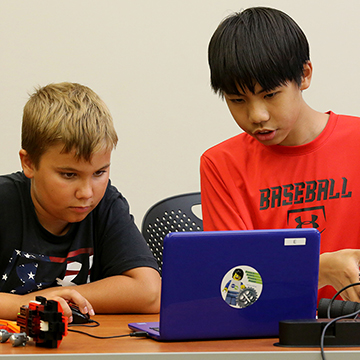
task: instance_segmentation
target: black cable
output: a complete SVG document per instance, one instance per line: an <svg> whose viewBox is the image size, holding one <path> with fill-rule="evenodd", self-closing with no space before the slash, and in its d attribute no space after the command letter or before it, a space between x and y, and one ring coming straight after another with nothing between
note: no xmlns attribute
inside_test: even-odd
<svg viewBox="0 0 360 360"><path fill-rule="evenodd" d="M147 333L143 331L134 332L127 334L118 335L110 336L98 336L87 333L83 331L72 329L68 329L68 331L74 332L89 336L94 338L101 339L122 338L120 337L147 337Z"/></svg>
<svg viewBox="0 0 360 360"><path fill-rule="evenodd" d="M360 282L356 282L358 283L353 283L348 285L344 287L335 294L330 301L328 305L327 311L327 315L329 319L330 317L331 307L336 297L342 293L342 292L351 287L353 287L359 285L360 285Z"/></svg>
<svg viewBox="0 0 360 360"><path fill-rule="evenodd" d="M126 334L110 336L97 336L80 330L70 329L68 328L68 331L78 333L89 336L94 338L101 339L119 338L124 337L147 337L147 333L143 331L139 331L130 333L131 334ZM84 324L69 324L68 327L78 326L87 327L91 328L100 326L100 323L94 320L90 319L88 323ZM92 325L90 324L95 323Z"/></svg>
<svg viewBox="0 0 360 360"><path fill-rule="evenodd" d="M357 310L357 311L350 314L344 315L336 318L330 321L324 328L321 335L321 340L320 344L321 350L322 359L325 360L324 347L324 343L325 333L328 328L334 323L339 320L352 317L358 315L360 312L360 310Z"/></svg>
<svg viewBox="0 0 360 360"><path fill-rule="evenodd" d="M89 327L96 327L100 325L100 323L92 319L90 319L89 318L88 323L78 324L74 323L70 323L69 322L68 327L78 326ZM94 323L93 324L93 325L90 324Z"/></svg>
<svg viewBox="0 0 360 360"><path fill-rule="evenodd" d="M326 331L331 325L339 320L347 318L356 317L360 312L360 310L358 310L354 312L353 313L341 316L334 319L329 322L324 328L321 335L321 339L320 343L321 353L322 359L325 360L324 346L324 342L325 336ZM328 305L327 311L327 315L330 320L331 307L333 303L337 296L347 289L355 286L360 285L360 282L356 283L353 283L344 287L335 294L330 301Z"/></svg>

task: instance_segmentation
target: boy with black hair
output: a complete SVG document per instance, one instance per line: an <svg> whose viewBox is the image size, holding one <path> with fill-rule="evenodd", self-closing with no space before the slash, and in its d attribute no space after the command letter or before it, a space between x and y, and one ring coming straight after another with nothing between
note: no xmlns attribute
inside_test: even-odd
<svg viewBox="0 0 360 360"><path fill-rule="evenodd" d="M302 92L310 86L313 68L310 59L307 39L297 24L287 14L275 9L256 6L231 15L222 22L213 35L209 44L209 64L211 72L211 84L214 91L224 98L234 119L244 132L209 149L202 155L200 168L204 230L229 230L315 227L321 232L321 247L319 285L319 298L333 296L343 286L359 281L360 243L359 211L360 195L360 165L358 159L360 144L358 137L360 130L360 119L355 117L319 112L311 108L303 99ZM346 300L360 301L360 288L352 287L342 294Z"/></svg>
<svg viewBox="0 0 360 360"><path fill-rule="evenodd" d="M109 178L111 153L118 141L110 112L102 100L90 88L74 83L59 83L46 86L37 90L30 98L24 108L22 127L22 146L20 156L23 172L0 176L0 318L15 319L21 305L26 305L38 295L59 301L66 316L72 318L68 302L75 302L82 312L93 315L94 311L102 313L135 312L158 312L160 299L160 279L156 262L130 214L127 201L111 184Z"/></svg>

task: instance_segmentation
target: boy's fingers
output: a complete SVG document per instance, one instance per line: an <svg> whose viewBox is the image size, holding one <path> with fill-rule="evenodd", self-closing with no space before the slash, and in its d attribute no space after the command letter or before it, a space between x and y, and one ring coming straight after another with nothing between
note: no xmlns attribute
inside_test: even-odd
<svg viewBox="0 0 360 360"><path fill-rule="evenodd" d="M69 318L72 316L72 313L70 308L66 300L60 296L55 296L51 298L53 299L52 300L58 301L63 311L64 315L65 316Z"/></svg>
<svg viewBox="0 0 360 360"><path fill-rule="evenodd" d="M360 286L355 286L349 288L340 294L340 295L343 299L343 300L356 302L360 302Z"/></svg>
<svg viewBox="0 0 360 360"><path fill-rule="evenodd" d="M53 299L59 302L64 312L64 316L71 317L72 313L71 309L68 303L71 302L77 305L82 313L86 314L87 312L90 316L95 315L95 313L92 306L89 301L80 294L80 293L73 289L60 289L52 295L52 299Z"/></svg>

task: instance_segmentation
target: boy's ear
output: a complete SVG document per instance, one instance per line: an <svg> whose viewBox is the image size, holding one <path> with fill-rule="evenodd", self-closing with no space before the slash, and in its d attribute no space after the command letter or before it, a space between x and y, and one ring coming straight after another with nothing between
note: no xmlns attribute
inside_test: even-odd
<svg viewBox="0 0 360 360"><path fill-rule="evenodd" d="M313 72L312 63L309 61L307 61L304 66L303 71L302 82L301 80L300 90L305 90L309 87L311 83L312 73Z"/></svg>
<svg viewBox="0 0 360 360"><path fill-rule="evenodd" d="M23 171L26 177L31 178L34 176L34 172L35 166L26 150L22 149L19 152L20 159Z"/></svg>

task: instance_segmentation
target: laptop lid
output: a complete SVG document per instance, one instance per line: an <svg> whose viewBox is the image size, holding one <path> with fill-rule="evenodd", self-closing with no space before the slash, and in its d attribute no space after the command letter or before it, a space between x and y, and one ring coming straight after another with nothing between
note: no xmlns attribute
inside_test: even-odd
<svg viewBox="0 0 360 360"><path fill-rule="evenodd" d="M315 229L305 229L227 231L205 232L176 232L168 234L164 240L161 305L159 332L153 330L158 324L138 323L129 325L130 329L148 331L149 335L159 340L184 340L265 337L277 337L279 329L279 321L293 319L314 319L316 315L320 238L320 233Z"/></svg>

